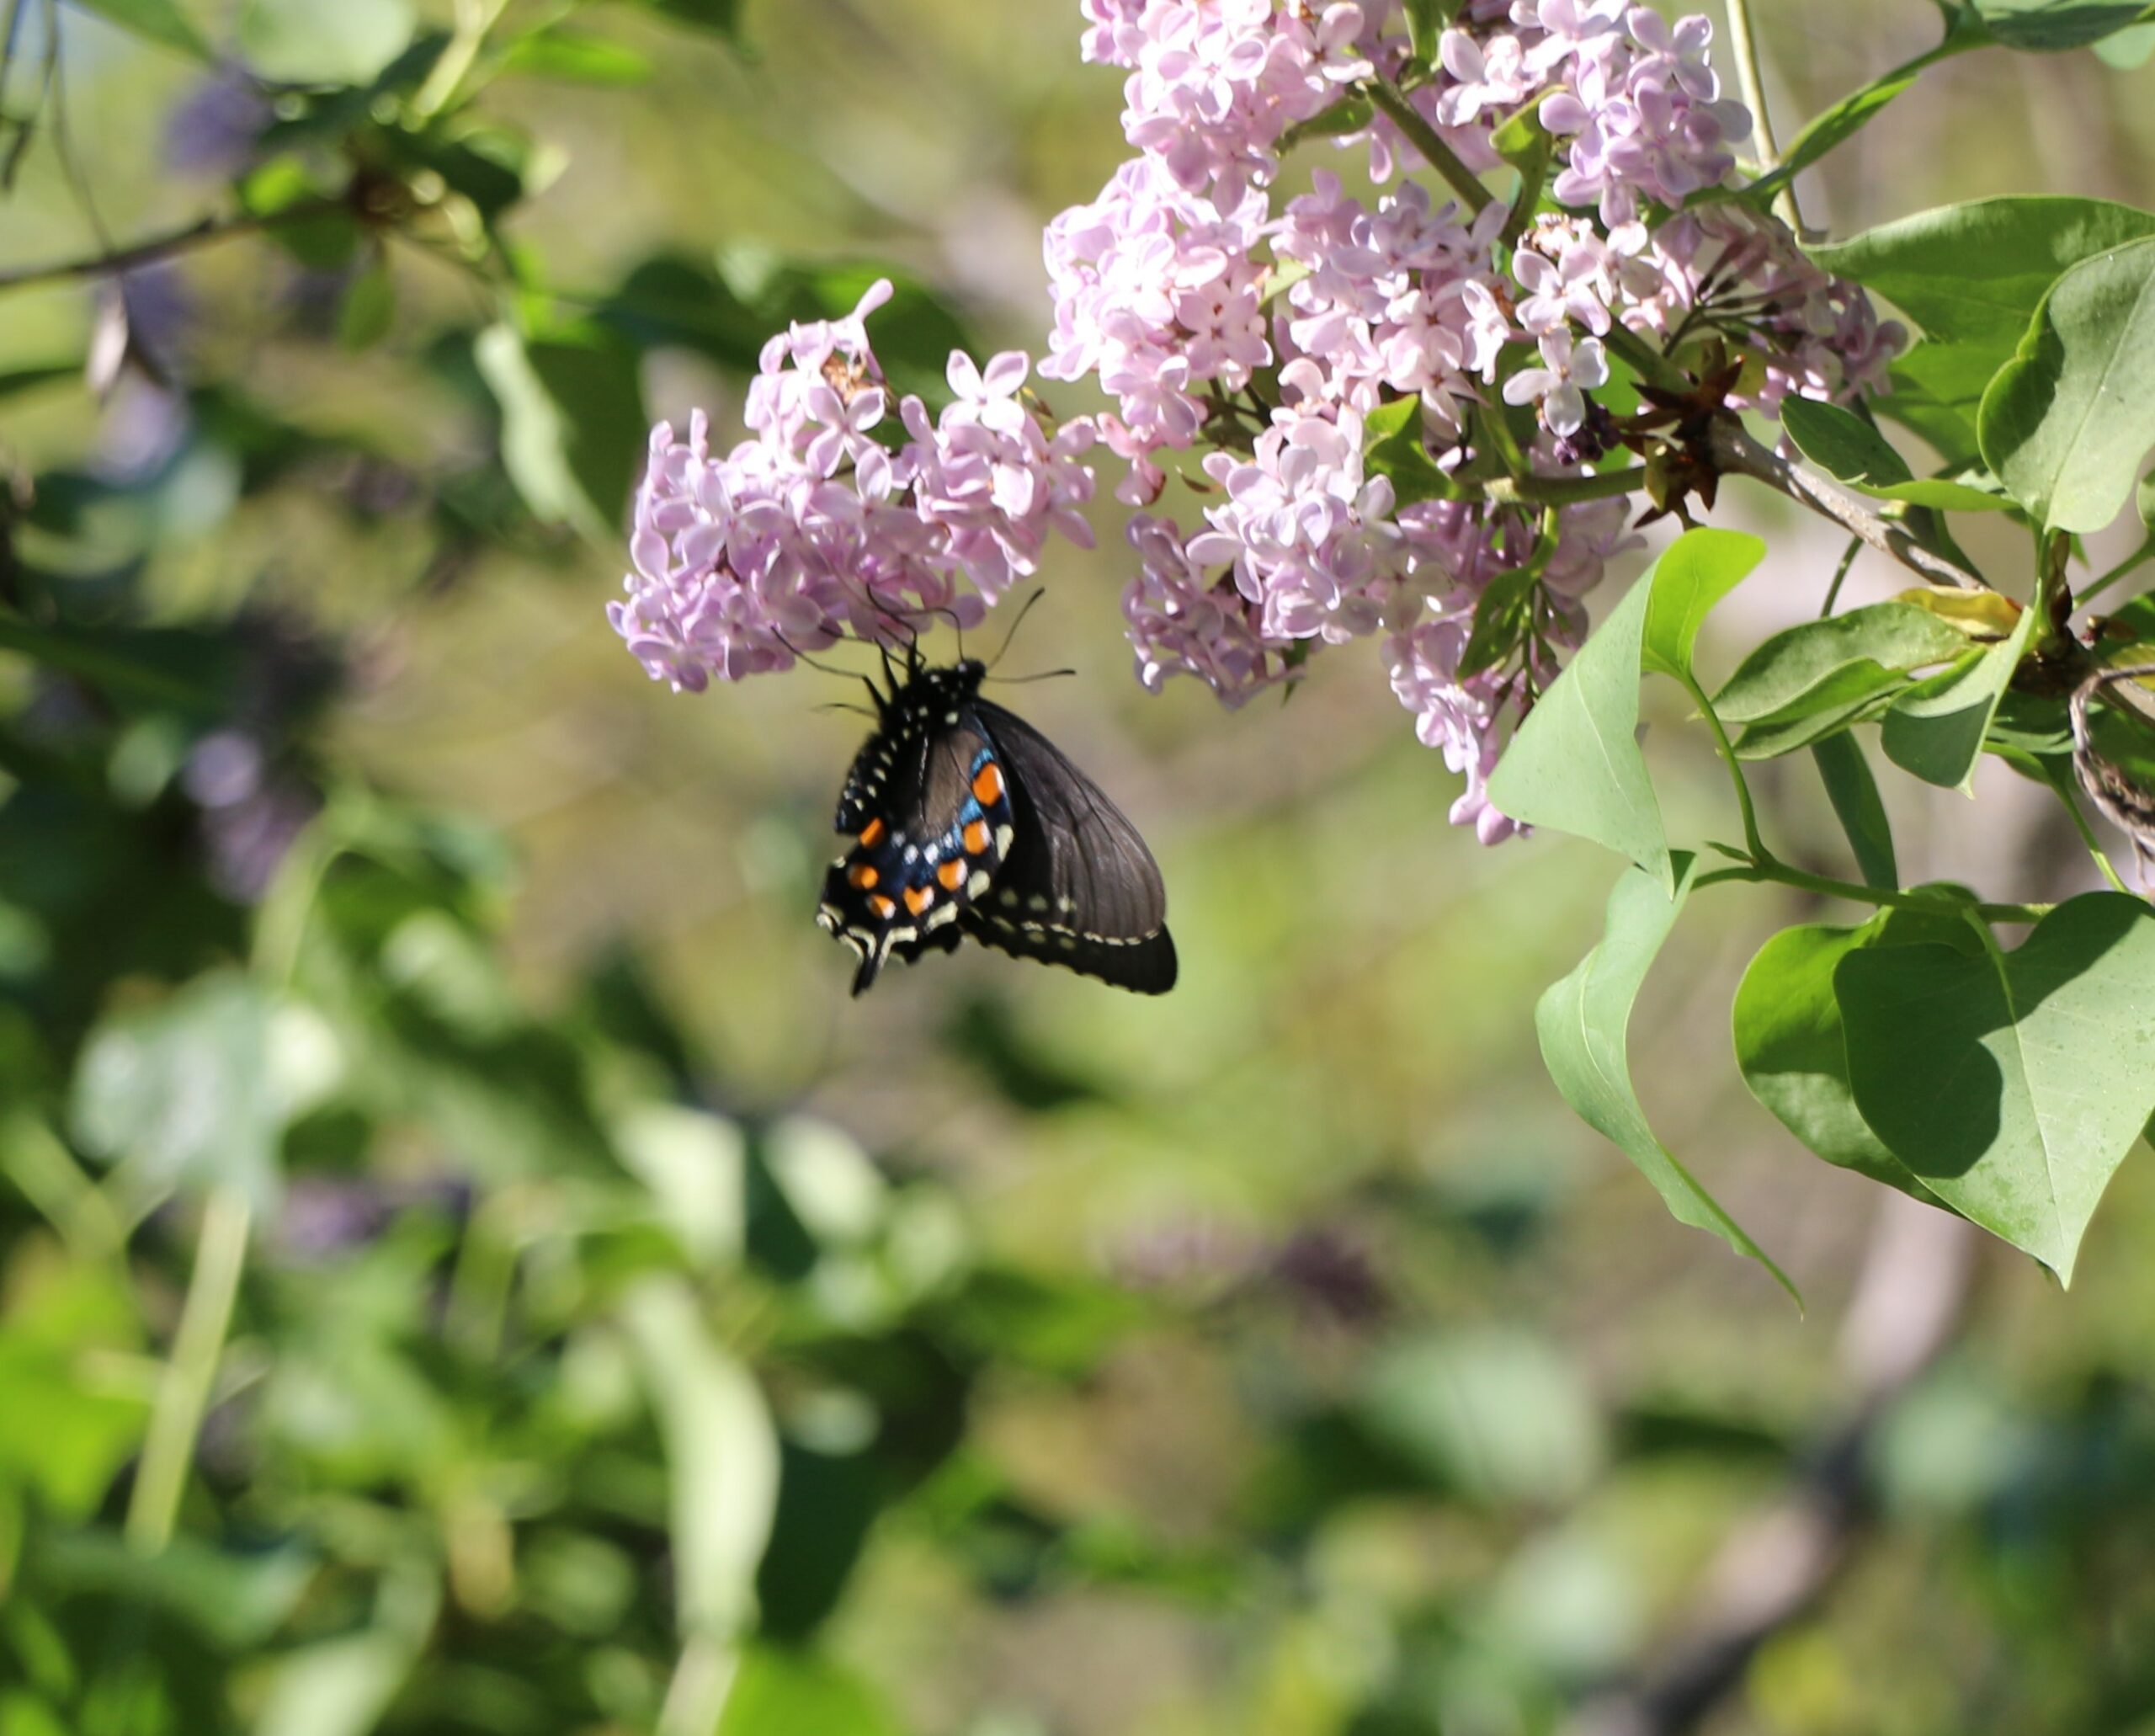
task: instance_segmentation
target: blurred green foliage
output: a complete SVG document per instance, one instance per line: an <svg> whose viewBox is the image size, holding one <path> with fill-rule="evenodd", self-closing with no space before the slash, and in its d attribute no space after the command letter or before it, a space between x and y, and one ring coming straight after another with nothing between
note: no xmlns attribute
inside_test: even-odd
<svg viewBox="0 0 2155 1736"><path fill-rule="evenodd" d="M941 0L556 4L35 0L18 8L0 150L24 146L0 221L0 274L94 253L80 187L121 240L188 229L205 210L250 231L115 280L40 281L0 301L0 1733L359 1736L361 1732L1474 1736L1561 1730L1681 1652L1716 1550L1857 1419L1838 1578L1772 1632L1695 1722L1733 1731L2129 1733L2155 1724L2155 1288L2136 1251L2155 1230L2155 1186L2128 1164L2065 1303L2032 1267L1997 1251L1937 1367L1867 1417L1861 1373L1744 1265L1687 1238L1535 1081L1530 1004L1594 932L1605 876L1555 844L1482 855L1442 823L1450 791L1369 671L1232 721L1186 693L1148 703L1116 674L1116 544L1062 576L1021 655L1085 667L1037 706L1158 825L1189 979L1157 1009L978 957L905 974L857 1009L806 911L849 724L814 716L807 679L691 703L646 687L598 618L647 414L727 405L774 324L849 306L876 271L901 281L876 340L902 388L934 391L951 344L1036 320L1039 218L1095 185L1115 156L1114 83L1076 66L1071 8ZM2099 175L2128 183L2155 166L2149 105L2046 62L2024 135L1974 60L1863 135L1900 173L1848 172L1842 200L2037 186L2059 111L2108 127ZM1806 1162L1737 1092L1700 1084L1663 1107L1831 1315L1863 1267L1871 1191ZM1727 1041L1719 1009L1757 936L1712 916L1687 934L1634 1020L1663 1077ZM1764 8L1803 113L1893 62L1897 19L1822 6ZM38 72L56 18L72 119Z"/></svg>

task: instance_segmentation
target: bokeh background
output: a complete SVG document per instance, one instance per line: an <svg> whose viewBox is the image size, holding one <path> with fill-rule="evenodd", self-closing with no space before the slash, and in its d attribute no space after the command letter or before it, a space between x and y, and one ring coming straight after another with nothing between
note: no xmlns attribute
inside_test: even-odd
<svg viewBox="0 0 2155 1736"><path fill-rule="evenodd" d="M1193 683L1144 694L1119 635L1126 559L1111 502L1093 554L1061 548L1006 668L1078 669L1019 700L1140 822L1165 869L1184 981L1157 1002L978 952L897 972L855 1004L848 959L811 922L834 791L861 728L811 671L692 698L647 684L604 623L623 554L535 513L481 333L508 318L571 418L577 477L626 480L649 413L737 425L743 369L773 320L849 305L878 269L910 284L886 358L928 385L948 343L1036 347L1046 322L1040 226L1095 191L1122 156L1116 75L1082 66L1063 0L681 0L574 8L572 45L502 68L425 168L508 165L498 224L519 280L450 221L373 242L334 221L224 239L125 279L0 288L0 1733L697 1733L748 1736L1519 1736L1540 1732L2152 1733L2155 1719L2155 1182L2143 1151L2121 1170L2066 1295L2030 1263L1806 1156L1742 1091L1726 1028L1743 962L1802 902L1730 888L1679 929L1634 1023L1634 1065L1660 1131L1804 1286L1807 1314L1717 1242L1684 1230L1541 1078L1531 1006L1596 938L1611 861L1554 837L1485 850L1445 822L1455 788L1361 645L1322 657L1294 699L1225 714ZM384 97L265 114L240 84L78 8L19 13L2 144L39 116L0 211L0 275L227 211L258 129L277 122L302 192ZM1806 218L1838 234L1947 200L2048 189L2147 202L2155 186L2155 72L1998 52L1948 62L1804 184ZM1906 860L2009 898L2051 897L2088 877L2062 817L1987 771L1978 803L1892 793ZM1938 14L1918 0L1766 0L1758 9L1780 130L1929 43ZM1737 487L1721 520L1765 530L1773 556L1723 612L1732 638L1815 612L1840 545ZM1733 826L1702 738L1657 694L1650 748L1679 836ZM300 3L249 51L359 56L377 8ZM1823 801L1794 763L1763 785L1787 849L1834 861ZM67 111L31 95L58 16ZM181 8L220 45L240 8ZM572 10L512 4L505 35ZM418 8L439 31L496 8Z"/></svg>

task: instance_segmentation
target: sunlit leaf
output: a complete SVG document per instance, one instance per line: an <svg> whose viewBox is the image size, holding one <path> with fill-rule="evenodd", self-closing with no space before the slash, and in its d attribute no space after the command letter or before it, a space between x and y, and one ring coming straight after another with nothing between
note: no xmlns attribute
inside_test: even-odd
<svg viewBox="0 0 2155 1736"><path fill-rule="evenodd" d="M2029 512L2050 529L2085 533L2102 530L2125 508L2155 437L2155 237L2076 264L2062 275L2035 314L2014 359L2001 370L1983 397L1978 427L1985 460Z"/></svg>
<svg viewBox="0 0 2155 1736"><path fill-rule="evenodd" d="M1799 926L1775 935L1753 959L1738 988L1732 1009L1732 1030L1738 1067L1751 1093L1807 1148L1826 1161L1927 1201L1934 1197L1869 1128L1857 1108L1849 1079L1846 1036L1834 989L1834 968L1853 951L1867 945L1940 943L1971 949L1973 937L1955 915L1905 910L1882 913L1861 927Z"/></svg>
<svg viewBox="0 0 2155 1736"><path fill-rule="evenodd" d="M1647 975L1688 897L1695 865L1693 857L1679 852L1673 860L1676 881L1673 895L1658 876L1636 866L1622 874L1610 896L1604 938L1572 973L1543 994L1535 1020L1545 1062L1564 1099L1581 1118L1623 1150L1657 1189L1678 1221L1714 1233L1739 1254L1758 1260L1801 1302L1792 1282L1654 1135L1631 1082L1627 1052L1629 1020Z"/></svg>
<svg viewBox="0 0 2155 1736"><path fill-rule="evenodd" d="M1993 718L2033 636L2037 615L2027 610L2009 638L1978 652L1968 653L1951 667L1919 682L1897 698L1881 721L1881 743L1888 758L1912 775L1942 787L1967 791Z"/></svg>
<svg viewBox="0 0 2155 1736"><path fill-rule="evenodd" d="M1740 725L1785 723L1848 703L1850 700L1899 684L1894 678L1961 655L1970 648L1967 636L1929 611L1898 601L1870 605L1775 633L1748 655L1714 699L1715 711L1726 724Z"/></svg>
<svg viewBox="0 0 2155 1736"><path fill-rule="evenodd" d="M306 86L361 85L371 82L402 55L411 43L417 20L412 0L338 0L326 6L317 0L247 0L238 22L238 45L251 70L270 82Z"/></svg>
<svg viewBox="0 0 2155 1736"><path fill-rule="evenodd" d="M1858 948L1834 970L1855 1103L1864 1120L1907 1169L1964 1215L2036 1257L2069 1282L2080 1242L2104 1187L2155 1110L2155 909L2125 894L2098 892L2071 899L2045 917L2016 951L1968 953L1940 944Z"/></svg>
<svg viewBox="0 0 2155 1736"><path fill-rule="evenodd" d="M636 354L625 342L601 328L580 327L529 340L504 322L482 333L474 347L479 368L503 407L503 461L533 514L545 522L570 525L599 542L616 539L632 481L643 452L646 428Z"/></svg>
<svg viewBox="0 0 2155 1736"><path fill-rule="evenodd" d="M174 50L206 64L213 62L216 56L197 27L174 0L68 0L71 5L104 19L141 38Z"/></svg>
<svg viewBox="0 0 2155 1736"><path fill-rule="evenodd" d="M1387 1348L1371 1361L1354 1412L1369 1431L1449 1493L1485 1505L1523 1503L1553 1507L1575 1498L1588 1486L1606 1451L1601 1424L1578 1370L1550 1345L1514 1327L1468 1328L1428 1333Z"/></svg>
<svg viewBox="0 0 2155 1736"><path fill-rule="evenodd" d="M622 1300L621 1313L657 1409L670 1475L670 1519L677 1619L683 1632L726 1640L742 1632L753 1616L756 1571L771 1531L778 1492L779 1446L768 1407L753 1375L712 1338L685 1283L668 1277L643 1281Z"/></svg>

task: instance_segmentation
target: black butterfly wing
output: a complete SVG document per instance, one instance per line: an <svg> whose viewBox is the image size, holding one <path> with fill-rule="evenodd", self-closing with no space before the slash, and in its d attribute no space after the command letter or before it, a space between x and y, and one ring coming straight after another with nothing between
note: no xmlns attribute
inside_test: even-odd
<svg viewBox="0 0 2155 1736"><path fill-rule="evenodd" d="M952 726L927 730L901 727L873 737L856 760L838 808L838 829L854 833L853 842L827 871L817 921L858 955L854 994L865 993L890 957L909 963L929 950L955 951L961 941L961 913L989 889L1014 834L1008 793L992 743L969 718Z"/></svg>
<svg viewBox="0 0 2155 1736"><path fill-rule="evenodd" d="M960 911L959 924L980 941L1016 956L1063 966L1139 993L1165 993L1177 980L1177 958L1165 924L1166 892L1157 865L1135 827L1093 782L1035 729L1003 707L979 700L971 709L1007 770L1014 820L1014 839L990 891Z"/></svg>

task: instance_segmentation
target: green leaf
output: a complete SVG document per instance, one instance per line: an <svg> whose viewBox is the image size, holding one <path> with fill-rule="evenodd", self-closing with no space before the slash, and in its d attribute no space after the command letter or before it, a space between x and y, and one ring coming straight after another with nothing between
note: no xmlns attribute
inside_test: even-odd
<svg viewBox="0 0 2155 1736"><path fill-rule="evenodd" d="M1839 100L1812 119L1787 147L1780 167L1743 189L1747 200L1773 195L1806 168L1861 130L1881 110L1916 83L1923 68L1938 56L1932 54L1887 72Z"/></svg>
<svg viewBox="0 0 2155 1736"><path fill-rule="evenodd" d="M1985 461L2028 510L2049 529L2085 533L2102 530L2124 509L2155 435L2155 237L2081 262L2065 271L2038 309L2014 358L1993 380L1982 401L1977 427Z"/></svg>
<svg viewBox="0 0 2155 1736"><path fill-rule="evenodd" d="M808 1733L844 1733L844 1736L901 1736L902 1725L866 1685L817 1653L760 1644L748 1648L728 1695L715 1736L808 1736Z"/></svg>
<svg viewBox="0 0 2155 1736"><path fill-rule="evenodd" d="M1631 1083L1627 1055L1628 1021L1646 976L1687 899L1695 876L1695 858L1681 852L1673 858L1673 892L1656 875L1636 866L1625 871L1610 894L1604 939L1573 972L1545 993L1536 1008L1535 1022L1545 1062L1561 1094L1580 1118L1620 1148L1653 1185L1679 1222L1716 1233L1740 1254L1759 1260L1801 1305L1801 1298L1789 1279L1654 1136Z"/></svg>
<svg viewBox="0 0 2155 1736"><path fill-rule="evenodd" d="M513 42L502 61L503 72L585 84L615 88L634 86L648 81L655 69L649 57L636 49L604 38L553 25L527 33Z"/></svg>
<svg viewBox="0 0 2155 1736"><path fill-rule="evenodd" d="M267 1673L261 1709L252 1725L253 1736L364 1736L375 1728L412 1669L417 1651L409 1637L392 1632L370 1632L305 1646L279 1655Z"/></svg>
<svg viewBox="0 0 2155 1736"><path fill-rule="evenodd" d="M1835 274L1854 280L1894 304L1939 343L1979 346L1992 359L1977 363L1985 379L2011 355L2051 285L2070 266L2155 232L2155 214L2108 201L2070 197L2009 196L1937 208L1875 228L1845 242L1811 249L1816 261Z"/></svg>
<svg viewBox="0 0 2155 1736"><path fill-rule="evenodd" d="M503 463L534 514L545 522L570 525L599 542L615 541L647 430L636 351L619 336L599 326L567 327L529 341L503 322L480 334L474 352L482 374L503 407Z"/></svg>
<svg viewBox="0 0 2155 1736"><path fill-rule="evenodd" d="M1673 886L1666 836L1657 802L1637 742L1640 673L1649 668L1689 683L1692 647L1704 615L1763 556L1764 544L1740 533L1700 530L1687 532L1668 548L1602 624L1524 720L1491 780L1490 800L1513 818L1590 839L1620 853Z"/></svg>
<svg viewBox="0 0 2155 1736"><path fill-rule="evenodd" d="M410 46L418 20L411 0L336 0L333 5L317 0L247 0L238 20L237 35L240 51L252 70L271 83L306 86L355 86L370 83Z"/></svg>
<svg viewBox="0 0 2155 1736"><path fill-rule="evenodd" d="M1391 479L1397 503L1403 506L1430 499L1456 499L1465 492L1450 474L1440 469L1429 454L1422 436L1422 404L1418 396L1386 402L1365 418L1365 465L1368 471Z"/></svg>
<svg viewBox="0 0 2155 1736"><path fill-rule="evenodd" d="M1781 405L1783 427L1804 456L1844 482L1886 485L1909 480L1912 474L1904 459L1873 427L1842 406L1805 397L1790 397Z"/></svg>
<svg viewBox="0 0 2155 1736"><path fill-rule="evenodd" d="M1906 678L1870 664L1861 664L1838 672L1811 697L1815 707L1785 718L1745 726L1732 741L1733 750L1739 759L1751 761L1775 759L1843 734L1857 724L1876 721L1908 684Z"/></svg>
<svg viewBox="0 0 2155 1736"><path fill-rule="evenodd" d="M1771 636L1748 655L1713 700L1716 712L1726 723L1747 726L1785 723L1838 707L1898 685L1897 676L1966 653L1967 636L1927 610L1896 601L1868 605L1832 617L1801 624Z"/></svg>
<svg viewBox="0 0 2155 1736"><path fill-rule="evenodd" d="M5 1313L0 1315L0 1390L9 1396L0 1409L0 1491L30 1490L55 1516L77 1525L91 1520L104 1501L114 1478L140 1451L150 1409L146 1397L93 1391L82 1378L82 1364L90 1356L139 1355L143 1336L136 1302L118 1269L107 1263L19 1260L11 1266ZM74 1161L42 1124L24 1117L9 1122L3 1135L12 1148L35 1138L51 1146L56 1160L73 1169Z"/></svg>
<svg viewBox="0 0 2155 1736"><path fill-rule="evenodd" d="M1913 685L1895 700L1882 721L1881 743L1889 759L1914 775L1940 786L1966 791L1993 718L2033 634L2037 614L2025 610L2010 638L1965 657L1951 667Z"/></svg>
<svg viewBox="0 0 2155 1736"><path fill-rule="evenodd" d="M2003 511L2013 503L2000 494L1945 478L1916 478L1899 453L1870 423L1840 406L1812 399L1790 397L1781 405L1783 427L1805 456L1837 478L1876 498L1893 499L1938 509Z"/></svg>
<svg viewBox="0 0 2155 1736"><path fill-rule="evenodd" d="M271 1002L250 980L233 972L201 977L153 1007L109 1019L93 1031L82 1052L74 1083L72 1126L83 1151L104 1163L129 1162L151 1185L203 1190L221 1184L237 1184L260 1205L276 1192L278 1148L284 1125L299 1105L299 1085L283 1066Z"/></svg>
<svg viewBox="0 0 2155 1736"><path fill-rule="evenodd" d="M1489 780L1489 799L1501 812L1517 820L1588 838L1623 855L1667 883L1673 879L1662 815L1637 741L1642 636L1651 591L1651 576L1642 579L1595 631L1523 722Z"/></svg>
<svg viewBox="0 0 2155 1736"><path fill-rule="evenodd" d="M1882 913L1861 927L1802 926L1785 929L1769 939L1748 967L1732 1008L1732 1032L1738 1067L1752 1094L1806 1148L1824 1160L1934 1204L1936 1196L1877 1138L1855 1106L1841 1011L1834 990L1834 972L1842 960L1861 946L1929 943L1966 947L1972 938L1958 915L1902 910Z"/></svg>
<svg viewBox="0 0 2155 1736"><path fill-rule="evenodd" d="M1692 662L1697 636L1710 610L1764 560L1766 551L1763 541L1744 533L1705 529L1686 532L1667 550L1650 571L1650 600L1642 639L1642 668L1645 672L1665 674L1689 686L1695 682Z"/></svg>
<svg viewBox="0 0 2155 1736"><path fill-rule="evenodd" d="M69 0L77 8L99 17L141 38L174 50L205 64L214 64L216 56L192 21L173 0Z"/></svg>
<svg viewBox="0 0 2155 1736"><path fill-rule="evenodd" d="M1832 805L1847 837L1866 885L1882 890L1894 890L1899 887L1899 874L1891 826L1865 754L1852 735L1843 732L1813 743L1812 753Z"/></svg>
<svg viewBox="0 0 2155 1736"><path fill-rule="evenodd" d="M1371 1359L1354 1412L1368 1432L1444 1490L1482 1505L1526 1504L1553 1510L1577 1499L1590 1487L1607 1454L1603 1426L1579 1371L1551 1344L1514 1326L1486 1325L1428 1332L1385 1348Z"/></svg>
<svg viewBox="0 0 2155 1736"><path fill-rule="evenodd" d="M2119 71L2136 71L2155 55L2155 24L2138 24L2105 37L2096 47L2095 53L2108 65Z"/></svg>
<svg viewBox="0 0 2155 1736"><path fill-rule="evenodd" d="M0 402L19 394L35 391L48 385L66 381L81 381L83 372L82 362L76 361L23 367L0 372Z"/></svg>
<svg viewBox="0 0 2155 1736"><path fill-rule="evenodd" d="M338 336L341 347L354 352L369 349L386 338L393 326L396 309L396 288L386 252L379 252L347 290L338 313Z"/></svg>
<svg viewBox="0 0 2155 1736"><path fill-rule="evenodd" d="M631 0L635 3L674 23L733 40L739 39L742 0Z"/></svg>
<svg viewBox="0 0 2155 1736"><path fill-rule="evenodd" d="M2147 19L2147 9L2139 0L1971 0L1972 8L1991 40L2007 48L2032 51L2063 51L2088 46Z"/></svg>
<svg viewBox="0 0 2155 1736"><path fill-rule="evenodd" d="M1890 393L1872 402L1874 411L1910 429L1933 447L1946 466L1966 468L1981 464L1977 423L1982 397L1995 372L2009 356L2011 346L1923 341L1908 349L1889 369Z"/></svg>
<svg viewBox="0 0 2155 1736"><path fill-rule="evenodd" d="M2003 954L1992 943L1974 956L1943 945L1859 948L1834 972L1856 1105L1870 1129L1910 1171L1963 1215L2041 1260L2068 1284L2080 1242L2104 1187L2155 1110L2155 912L2139 898L2099 892L2071 899L2045 917L2017 951Z"/></svg>
<svg viewBox="0 0 2155 1736"><path fill-rule="evenodd" d="M641 1281L622 1299L621 1315L654 1399L668 1468L676 1617L683 1633L725 1640L743 1632L753 1618L756 1569L770 1536L778 1495L780 1451L769 1409L753 1375L714 1339L700 1316L694 1291L678 1277L655 1277Z"/></svg>

